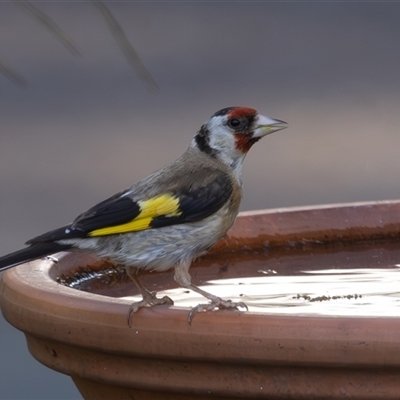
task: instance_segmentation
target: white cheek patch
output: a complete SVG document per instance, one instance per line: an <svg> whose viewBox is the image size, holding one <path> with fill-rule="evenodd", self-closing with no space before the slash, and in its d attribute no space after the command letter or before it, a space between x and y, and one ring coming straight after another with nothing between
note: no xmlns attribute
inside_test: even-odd
<svg viewBox="0 0 400 400"><path fill-rule="evenodd" d="M233 174L239 185L241 185L242 177L242 166L245 154L237 149L234 131L224 124L226 117L215 117L208 123L207 127L210 133L209 142L210 147L216 151L220 160L225 164L231 167Z"/></svg>
<svg viewBox="0 0 400 400"><path fill-rule="evenodd" d="M208 129L210 133L209 141L210 145L213 149L217 150L219 154L226 155L230 153L235 153L236 149L235 144L234 135L231 129L227 127L224 123L227 117L221 116L219 117L215 117L210 120L208 124Z"/></svg>

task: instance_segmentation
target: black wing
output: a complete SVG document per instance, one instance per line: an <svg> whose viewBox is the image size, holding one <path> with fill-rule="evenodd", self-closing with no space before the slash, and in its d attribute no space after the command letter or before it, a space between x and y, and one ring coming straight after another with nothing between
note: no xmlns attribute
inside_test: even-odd
<svg viewBox="0 0 400 400"><path fill-rule="evenodd" d="M49 232L30 240L27 244L32 244L47 241L53 241L72 238L94 237L159 228L182 223L199 221L210 216L220 209L229 199L232 193L233 187L231 178L226 173L219 173L213 178L207 177L202 186L196 178L197 172L190 176L189 182L193 182L193 185L185 185L181 188L178 181L170 192L162 192L154 196L135 201L124 192L118 194L98 204L76 218L72 224ZM204 176L204 169L197 174Z"/></svg>

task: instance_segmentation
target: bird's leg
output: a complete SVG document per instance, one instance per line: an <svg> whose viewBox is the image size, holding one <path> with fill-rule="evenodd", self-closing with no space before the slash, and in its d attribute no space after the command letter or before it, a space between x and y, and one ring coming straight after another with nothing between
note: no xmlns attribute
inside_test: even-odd
<svg viewBox="0 0 400 400"><path fill-rule="evenodd" d="M219 297L214 295L199 288L191 283L191 278L188 271L191 264L191 259L190 262L185 262L180 264L175 267L175 273L174 278L177 283L181 286L196 292L210 300L210 303L200 304L191 309L188 315L188 321L190 325L195 314L199 312L212 311L217 308L221 310L238 310L238 306L248 310L247 305L243 302L234 302L230 300L224 300Z"/></svg>
<svg viewBox="0 0 400 400"><path fill-rule="evenodd" d="M199 304L191 309L188 315L188 321L190 325L193 318L196 313L201 312L208 311L212 311L217 308L220 310L237 310L240 306L248 311L247 305L243 302L234 302L231 300L225 300L219 297L205 291L191 284L187 288L192 290L202 295L212 301L209 303Z"/></svg>
<svg viewBox="0 0 400 400"><path fill-rule="evenodd" d="M133 281L141 292L143 299L142 301L132 303L129 309L127 318L129 327L131 327L131 317L133 313L137 312L139 308L147 306L162 305L173 305L174 303L172 299L167 296L160 298L156 297L157 292L151 292L145 288L139 278L138 273L138 269L133 267L126 267L126 271L128 275Z"/></svg>

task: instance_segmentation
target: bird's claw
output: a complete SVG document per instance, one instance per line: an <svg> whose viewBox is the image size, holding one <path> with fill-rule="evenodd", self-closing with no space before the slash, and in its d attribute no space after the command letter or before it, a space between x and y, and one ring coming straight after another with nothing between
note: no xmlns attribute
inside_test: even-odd
<svg viewBox="0 0 400 400"><path fill-rule="evenodd" d="M174 304L173 300L169 297L168 296L164 296L161 298L156 297L156 292L150 292L145 295L144 295L142 300L141 301L132 303L129 309L127 317L128 326L131 327L132 314L136 313L139 309L139 308L146 307L146 306L151 307L157 305L172 305Z"/></svg>
<svg viewBox="0 0 400 400"><path fill-rule="evenodd" d="M196 313L203 312L212 311L216 309L223 310L239 310L239 307L246 309L248 311L247 305L243 302L234 302L231 300L224 300L218 297L213 296L210 303L203 304L199 304L191 309L188 315L188 322L190 325Z"/></svg>

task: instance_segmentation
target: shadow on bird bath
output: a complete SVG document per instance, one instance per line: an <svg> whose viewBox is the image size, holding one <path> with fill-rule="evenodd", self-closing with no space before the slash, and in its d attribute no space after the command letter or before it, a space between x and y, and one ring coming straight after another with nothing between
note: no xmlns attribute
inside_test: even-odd
<svg viewBox="0 0 400 400"><path fill-rule="evenodd" d="M37 261L17 267L4 274L1 304L3 314L9 322L26 334L29 348L34 357L51 368L70 375L86 399L129 398L145 399L282 398L373 398L397 398L400 390L400 338L398 334L400 327L400 201L305 208L296 208L242 213L226 239L218 243L209 254L194 263L190 271L193 283L222 297L245 302L250 312L226 311L197 314L190 326L186 320L190 308L204 301L195 293L176 287L172 273L148 273L141 276L147 287L172 298L176 304L172 307L161 306L140 310L132 316L132 328L128 327L126 318L130 303L140 294L123 269L81 254L59 254L57 264L50 260Z"/></svg>

